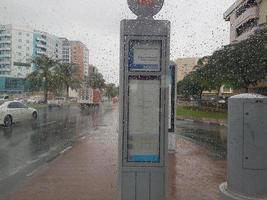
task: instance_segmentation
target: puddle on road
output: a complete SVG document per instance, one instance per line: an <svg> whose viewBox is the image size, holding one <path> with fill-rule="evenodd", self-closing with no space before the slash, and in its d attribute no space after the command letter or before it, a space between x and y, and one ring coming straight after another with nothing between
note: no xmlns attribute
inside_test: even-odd
<svg viewBox="0 0 267 200"><path fill-rule="evenodd" d="M196 143L205 147L210 150L211 154L214 158L215 159L226 159L227 153L227 127L212 125L205 124L192 122L182 121L177 121L177 128L176 133L181 136L188 138L195 143Z"/></svg>

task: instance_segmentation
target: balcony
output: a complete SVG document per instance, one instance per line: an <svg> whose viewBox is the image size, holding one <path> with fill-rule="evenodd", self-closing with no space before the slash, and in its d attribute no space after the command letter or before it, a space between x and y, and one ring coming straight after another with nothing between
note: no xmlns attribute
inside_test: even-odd
<svg viewBox="0 0 267 200"><path fill-rule="evenodd" d="M11 37L11 34L9 33L0 33L0 37Z"/></svg>
<svg viewBox="0 0 267 200"><path fill-rule="evenodd" d="M2 55L1 53L0 58L11 58L11 55L10 54L6 54Z"/></svg>
<svg viewBox="0 0 267 200"><path fill-rule="evenodd" d="M11 40L0 40L0 44L11 44Z"/></svg>
<svg viewBox="0 0 267 200"><path fill-rule="evenodd" d="M45 53L46 52L42 51L37 50L36 53L40 55L45 55Z"/></svg>
<svg viewBox="0 0 267 200"><path fill-rule="evenodd" d="M258 7L254 6L255 7L248 8L245 12L235 19L234 26L235 28L236 26L236 28L240 26L244 23L251 19L258 18L259 16L259 11Z"/></svg>
<svg viewBox="0 0 267 200"><path fill-rule="evenodd" d="M249 38L249 36L253 35L258 28L259 27L255 27L243 33L239 36L238 35L235 39L235 42L239 42L244 40L248 38Z"/></svg>
<svg viewBox="0 0 267 200"><path fill-rule="evenodd" d="M9 61L0 61L0 66L1 64L6 65L10 65L12 63Z"/></svg>
<svg viewBox="0 0 267 200"><path fill-rule="evenodd" d="M35 45L39 48L47 50L45 49L47 49L46 45L40 44Z"/></svg>
<svg viewBox="0 0 267 200"><path fill-rule="evenodd" d="M0 47L0 51L11 51L11 48L9 47Z"/></svg>
<svg viewBox="0 0 267 200"><path fill-rule="evenodd" d="M44 38L40 37L38 37L37 40L38 41L46 43L46 40Z"/></svg>

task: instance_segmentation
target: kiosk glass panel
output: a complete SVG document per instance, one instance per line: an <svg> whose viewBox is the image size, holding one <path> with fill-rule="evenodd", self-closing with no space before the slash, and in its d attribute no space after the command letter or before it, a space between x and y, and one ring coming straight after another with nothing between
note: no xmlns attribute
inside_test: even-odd
<svg viewBox="0 0 267 200"><path fill-rule="evenodd" d="M128 162L145 162L160 163L160 90L161 82L158 76L150 76L148 77L129 78L129 94L128 135Z"/></svg>

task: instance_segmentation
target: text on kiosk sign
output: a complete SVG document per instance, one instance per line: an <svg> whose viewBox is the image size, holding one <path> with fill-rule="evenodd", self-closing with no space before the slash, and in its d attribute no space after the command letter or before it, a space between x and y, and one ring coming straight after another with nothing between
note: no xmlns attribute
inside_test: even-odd
<svg viewBox="0 0 267 200"><path fill-rule="evenodd" d="M131 72L132 71L160 71L160 67L161 63L160 58L161 60L161 44L157 42L151 41L148 44L148 41L144 41L142 42L134 43L132 47L131 54L132 59L130 65Z"/></svg>

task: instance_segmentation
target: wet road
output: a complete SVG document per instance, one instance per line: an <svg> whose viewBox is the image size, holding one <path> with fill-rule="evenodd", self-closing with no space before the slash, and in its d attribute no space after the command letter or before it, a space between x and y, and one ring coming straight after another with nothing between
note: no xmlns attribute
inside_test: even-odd
<svg viewBox="0 0 267 200"><path fill-rule="evenodd" d="M111 104L105 104L98 109L93 111L93 110L81 112L78 106L67 106L63 108L43 109L39 111L38 121L34 122L26 121L13 125L12 128L8 128L0 127L0 194L15 183L30 172L39 166L54 159L60 152L67 149L78 139L90 134L91 130L95 129L97 126L101 126L101 122L104 115L111 110Z"/></svg>
<svg viewBox="0 0 267 200"><path fill-rule="evenodd" d="M181 136L191 139L192 142L202 145L210 151L215 158L220 159L226 159L227 141L227 127L223 126L211 125L203 123L198 123L190 121L185 121L177 120L176 124L177 126L176 133Z"/></svg>

